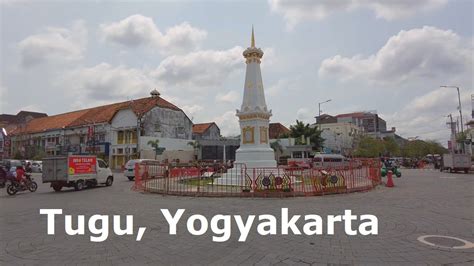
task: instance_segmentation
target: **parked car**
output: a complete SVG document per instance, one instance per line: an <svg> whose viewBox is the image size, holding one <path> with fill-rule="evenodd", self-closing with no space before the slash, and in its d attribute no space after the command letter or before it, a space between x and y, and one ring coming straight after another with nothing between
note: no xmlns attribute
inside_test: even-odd
<svg viewBox="0 0 474 266"><path fill-rule="evenodd" d="M42 171L42 162L40 161L33 161L32 165L31 163L32 172L37 173L41 173Z"/></svg>
<svg viewBox="0 0 474 266"><path fill-rule="evenodd" d="M10 168L15 167L15 170L17 166L21 166L23 165L21 161L19 160L9 159L5 159L3 163L6 169L12 169Z"/></svg>
<svg viewBox="0 0 474 266"><path fill-rule="evenodd" d="M133 159L128 161L125 165L124 174L130 181L133 181L135 177L135 164L138 163L149 166L157 166L161 165L159 161L155 160L147 159ZM153 175L160 175L156 172L158 172L162 173L163 169L156 167L151 167L150 171L149 172ZM143 171L143 169L140 170Z"/></svg>

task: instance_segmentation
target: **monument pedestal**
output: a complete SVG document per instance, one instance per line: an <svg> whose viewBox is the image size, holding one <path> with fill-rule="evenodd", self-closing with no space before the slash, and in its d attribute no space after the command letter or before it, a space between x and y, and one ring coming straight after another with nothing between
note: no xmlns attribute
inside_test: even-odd
<svg viewBox="0 0 474 266"><path fill-rule="evenodd" d="M259 168L276 167L277 165L274 157L274 153L273 149L269 148L239 148L236 152L236 159L235 164L241 164L245 165L248 169L251 168Z"/></svg>

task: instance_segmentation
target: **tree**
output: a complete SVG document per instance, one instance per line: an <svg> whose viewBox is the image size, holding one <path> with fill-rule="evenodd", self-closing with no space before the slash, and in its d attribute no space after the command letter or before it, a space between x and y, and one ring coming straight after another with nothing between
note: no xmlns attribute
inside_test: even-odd
<svg viewBox="0 0 474 266"><path fill-rule="evenodd" d="M201 146L199 142L197 141L189 141L187 144L193 147L194 151L194 154L195 160L198 160L198 153Z"/></svg>
<svg viewBox="0 0 474 266"><path fill-rule="evenodd" d="M390 137L386 137L383 141L384 149L384 155L389 156L399 156L400 154L400 148L394 138Z"/></svg>
<svg viewBox="0 0 474 266"><path fill-rule="evenodd" d="M296 120L296 124L290 126L290 131L289 136L296 139L296 145L307 144L305 138L309 137L310 141L309 145L311 145L313 150L317 150L321 149L323 144L324 140L321 136L321 131L316 128L318 127L312 127L308 124L305 124L301 121Z"/></svg>
<svg viewBox="0 0 474 266"><path fill-rule="evenodd" d="M358 157L369 157L369 158L382 156L381 155L384 153L385 149L384 141L379 139L373 138L369 136L361 136L360 140L356 149L353 154Z"/></svg>
<svg viewBox="0 0 474 266"><path fill-rule="evenodd" d="M166 148L160 148L159 145L159 141L157 138L156 140L152 140L148 141L148 145L152 146L155 152L155 159L156 157L156 156L161 154L164 150Z"/></svg>
<svg viewBox="0 0 474 266"><path fill-rule="evenodd" d="M421 158L427 155L428 154L442 154L447 152L447 149L445 148L439 143L435 141L429 140L425 141L421 140L414 140L406 143L401 149L401 154L403 157L416 158Z"/></svg>

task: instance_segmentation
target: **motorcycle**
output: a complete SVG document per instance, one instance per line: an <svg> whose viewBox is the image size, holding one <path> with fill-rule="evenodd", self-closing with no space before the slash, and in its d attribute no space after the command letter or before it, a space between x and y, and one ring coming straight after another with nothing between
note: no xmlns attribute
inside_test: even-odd
<svg viewBox="0 0 474 266"><path fill-rule="evenodd" d="M5 170L1 171L3 169L0 169L0 185L0 189L5 188L8 184L8 183L13 181L14 179L15 181L15 177L12 172L7 171Z"/></svg>
<svg viewBox="0 0 474 266"><path fill-rule="evenodd" d="M31 174L26 174L25 177L25 182L23 183L18 182L16 179L10 181L10 184L8 184L7 189L7 193L10 195L15 195L17 192L29 190L30 192L34 192L37 190L38 186L37 184L31 176Z"/></svg>

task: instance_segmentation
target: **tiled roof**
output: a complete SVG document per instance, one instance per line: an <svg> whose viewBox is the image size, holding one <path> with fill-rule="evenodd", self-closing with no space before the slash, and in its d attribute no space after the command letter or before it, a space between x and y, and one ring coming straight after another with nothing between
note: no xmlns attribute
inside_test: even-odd
<svg viewBox="0 0 474 266"><path fill-rule="evenodd" d="M192 133L197 134L202 134L210 127L214 124L216 123L212 122L208 122L210 123L206 123L194 124L192 128Z"/></svg>
<svg viewBox="0 0 474 266"><path fill-rule="evenodd" d="M96 107L72 112L34 119L27 123L26 127L13 131L12 134L29 133L34 133L57 129L60 129L70 127L75 127L97 123L105 123L110 122L115 115L119 110L131 108L137 116L142 115L157 106L160 107L179 111L183 111L176 106L160 97L148 97L139 99Z"/></svg>
<svg viewBox="0 0 474 266"><path fill-rule="evenodd" d="M276 139L280 137L282 135L286 133L290 133L290 130L286 127L280 123L270 123L269 126L269 138L272 139Z"/></svg>

